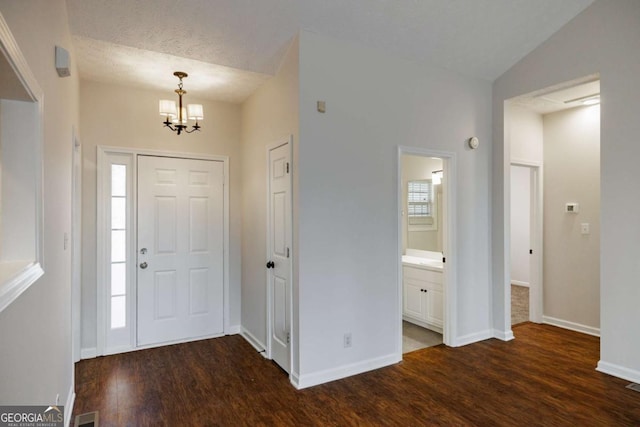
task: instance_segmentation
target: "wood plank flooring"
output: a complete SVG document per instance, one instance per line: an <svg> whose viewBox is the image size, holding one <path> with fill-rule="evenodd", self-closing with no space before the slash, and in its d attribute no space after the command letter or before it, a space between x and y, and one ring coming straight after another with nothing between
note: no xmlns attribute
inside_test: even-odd
<svg viewBox="0 0 640 427"><path fill-rule="evenodd" d="M640 393L625 388L628 382L594 371L599 355L599 338L544 325L525 323L514 328L515 340L508 342L490 340L459 348L433 347L406 354L402 363L342 380L299 391L294 389L283 371L260 355L239 335L81 361L76 366L76 398L74 415L96 410L100 411L100 426L392 426L450 425L465 426L640 426Z"/></svg>

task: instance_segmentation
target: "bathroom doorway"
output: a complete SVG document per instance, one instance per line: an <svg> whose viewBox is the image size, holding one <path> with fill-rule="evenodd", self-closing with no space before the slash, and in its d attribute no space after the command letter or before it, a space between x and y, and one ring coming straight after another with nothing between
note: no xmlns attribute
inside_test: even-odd
<svg viewBox="0 0 640 427"><path fill-rule="evenodd" d="M451 328L449 321L453 310L452 273L451 263L454 259L452 248L451 207L453 185L450 179L450 171L454 162L452 156L426 150L401 148L399 155L398 205L399 209L399 269L401 328L401 348L404 353L448 342L448 338Z"/></svg>

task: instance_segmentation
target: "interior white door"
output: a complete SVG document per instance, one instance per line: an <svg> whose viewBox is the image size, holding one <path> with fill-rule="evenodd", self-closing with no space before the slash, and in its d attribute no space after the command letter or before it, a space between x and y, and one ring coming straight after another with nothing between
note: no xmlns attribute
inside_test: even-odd
<svg viewBox="0 0 640 427"><path fill-rule="evenodd" d="M224 176L223 162L151 156L138 156L138 203L137 336L137 345L149 345L223 334L223 262L224 200L223 196Z"/></svg>
<svg viewBox="0 0 640 427"><path fill-rule="evenodd" d="M289 145L288 143L269 150L269 209L268 232L268 281L270 313L269 342L271 358L287 372L290 372L290 303L291 239L291 187L289 157Z"/></svg>

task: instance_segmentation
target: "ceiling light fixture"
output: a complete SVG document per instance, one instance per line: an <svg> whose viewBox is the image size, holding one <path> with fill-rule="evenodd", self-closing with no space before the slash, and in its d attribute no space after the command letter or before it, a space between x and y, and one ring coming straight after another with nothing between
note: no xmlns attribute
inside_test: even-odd
<svg viewBox="0 0 640 427"><path fill-rule="evenodd" d="M596 94L592 94L573 99L565 101L563 102L567 104L578 102L582 103L584 105L594 105L600 103L600 94L598 93L594 93Z"/></svg>
<svg viewBox="0 0 640 427"><path fill-rule="evenodd" d="M182 98L187 92L183 88L183 78L189 77L187 73L179 71L172 73L179 79L178 89L174 90L178 94L179 100L177 109L175 101L169 100L159 100L159 113L166 118L163 124L171 130L175 132L179 135L183 132L187 133L191 133L195 131L199 131L201 127L198 123L198 120L203 120L203 106L200 104L188 104L185 109ZM191 130L188 130L187 120L195 120L195 125L193 125Z"/></svg>
<svg viewBox="0 0 640 427"><path fill-rule="evenodd" d="M583 100L582 99L582 104L585 105L595 105L600 103L600 97L598 94L598 96L591 98Z"/></svg>

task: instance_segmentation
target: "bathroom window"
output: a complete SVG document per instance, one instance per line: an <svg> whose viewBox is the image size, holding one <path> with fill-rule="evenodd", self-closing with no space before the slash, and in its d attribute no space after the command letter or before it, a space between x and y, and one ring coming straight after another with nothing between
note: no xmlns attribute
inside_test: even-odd
<svg viewBox="0 0 640 427"><path fill-rule="evenodd" d="M432 229L435 224L435 207L432 180L414 180L408 181L407 194L407 209L408 223L410 228L415 229L419 228L425 230Z"/></svg>
<svg viewBox="0 0 640 427"><path fill-rule="evenodd" d="M432 185L430 180L420 180L416 181L408 181L408 217L430 217L432 213Z"/></svg>

